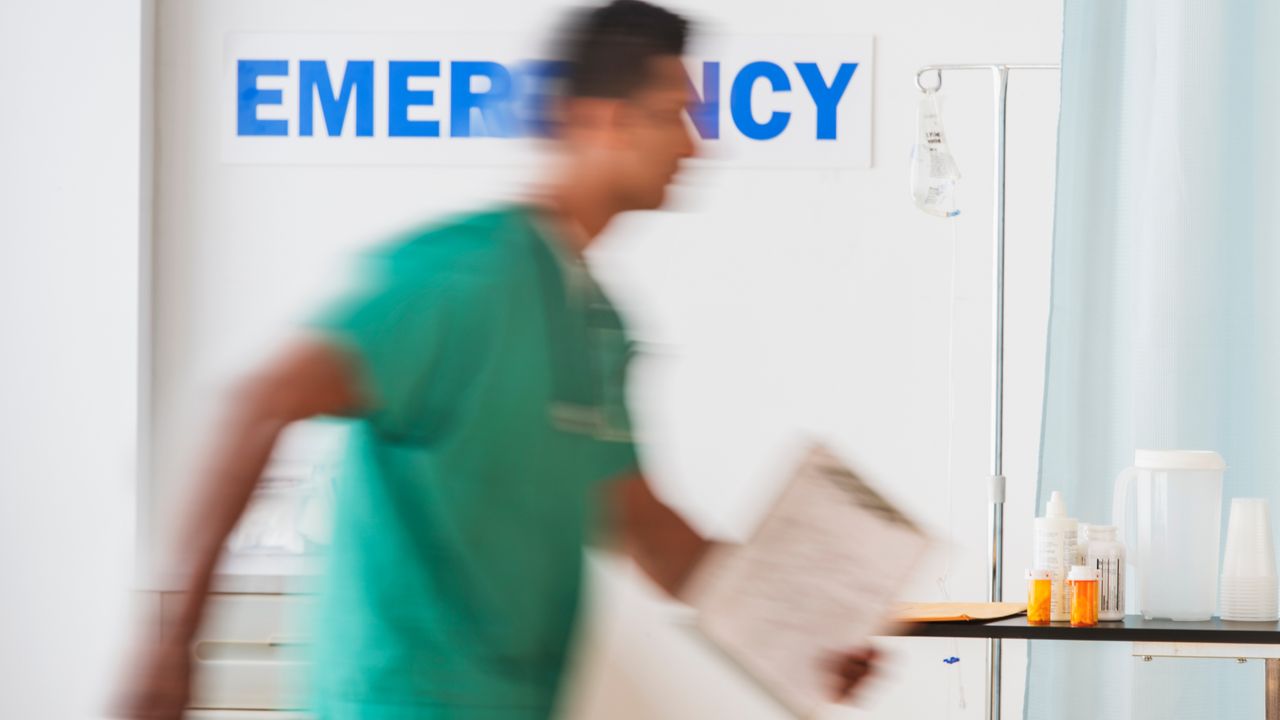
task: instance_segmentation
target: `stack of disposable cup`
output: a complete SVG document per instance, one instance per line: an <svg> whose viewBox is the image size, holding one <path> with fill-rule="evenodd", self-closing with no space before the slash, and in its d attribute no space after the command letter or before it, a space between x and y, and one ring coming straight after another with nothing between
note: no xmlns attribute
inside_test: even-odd
<svg viewBox="0 0 1280 720"><path fill-rule="evenodd" d="M1258 498L1237 498L1232 500L1220 588L1221 619L1237 621L1275 621L1280 618L1280 581L1277 577L1276 563L1267 500Z"/></svg>

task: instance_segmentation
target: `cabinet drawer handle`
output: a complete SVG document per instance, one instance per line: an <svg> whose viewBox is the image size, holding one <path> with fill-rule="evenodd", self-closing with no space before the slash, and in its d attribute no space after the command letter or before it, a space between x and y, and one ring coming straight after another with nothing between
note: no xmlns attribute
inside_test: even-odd
<svg viewBox="0 0 1280 720"><path fill-rule="evenodd" d="M311 643L307 637L300 636L276 635L272 635L267 638L267 644L274 647L279 646L286 646L307 645Z"/></svg>

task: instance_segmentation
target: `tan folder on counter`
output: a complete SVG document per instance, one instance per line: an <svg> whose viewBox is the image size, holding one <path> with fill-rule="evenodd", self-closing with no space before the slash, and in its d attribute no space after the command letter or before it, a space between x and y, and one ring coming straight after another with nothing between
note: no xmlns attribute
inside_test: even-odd
<svg viewBox="0 0 1280 720"><path fill-rule="evenodd" d="M953 622L985 622L1017 616L1026 610L1026 604L1010 603L985 603L940 602L936 603L904 603L895 607L894 620L904 623Z"/></svg>

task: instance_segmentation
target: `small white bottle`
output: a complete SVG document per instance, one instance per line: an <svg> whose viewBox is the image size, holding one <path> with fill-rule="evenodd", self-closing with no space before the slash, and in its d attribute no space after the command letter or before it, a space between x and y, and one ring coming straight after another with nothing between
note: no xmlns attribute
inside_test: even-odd
<svg viewBox="0 0 1280 720"><path fill-rule="evenodd" d="M1034 520L1034 565L1049 570L1052 578L1051 621L1066 621L1070 619L1069 595L1067 591L1066 577L1071 567L1080 563L1077 541L1078 521L1067 516L1065 503L1060 492L1054 490L1047 504L1045 515Z"/></svg>
<svg viewBox="0 0 1280 720"><path fill-rule="evenodd" d="M1085 565L1096 568L1099 574L1099 613L1098 617L1100 621L1118 621L1124 619L1125 547L1116 537L1117 531L1114 526L1095 526L1090 526L1088 545L1085 549Z"/></svg>

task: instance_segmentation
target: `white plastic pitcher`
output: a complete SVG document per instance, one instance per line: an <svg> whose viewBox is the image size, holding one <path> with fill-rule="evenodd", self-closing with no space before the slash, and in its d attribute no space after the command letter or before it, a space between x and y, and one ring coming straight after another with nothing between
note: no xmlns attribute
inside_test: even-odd
<svg viewBox="0 0 1280 720"><path fill-rule="evenodd" d="M1136 570L1138 610L1147 619L1159 618L1180 621L1210 620L1216 607L1221 529L1222 480L1226 464L1221 456L1211 451L1168 451L1136 450L1134 467L1127 468L1116 478L1113 505L1113 522L1131 550L1128 555ZM1127 499L1131 479L1136 481L1136 523L1131 522Z"/></svg>

